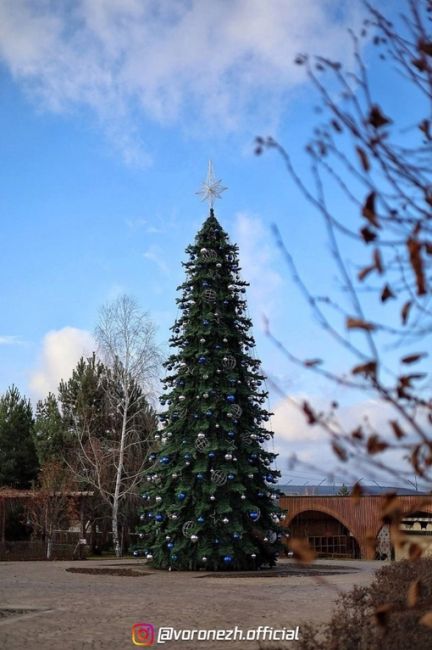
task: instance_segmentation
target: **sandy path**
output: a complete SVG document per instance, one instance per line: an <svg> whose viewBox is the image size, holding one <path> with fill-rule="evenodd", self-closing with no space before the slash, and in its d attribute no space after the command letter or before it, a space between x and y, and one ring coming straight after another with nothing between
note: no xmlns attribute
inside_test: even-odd
<svg viewBox="0 0 432 650"><path fill-rule="evenodd" d="M244 630L255 628L260 625L291 628L301 624L304 620L325 621L329 616L337 593L335 589L347 590L354 584L368 584L381 563L369 562L337 562L338 566L343 564L351 573L326 577L328 585L318 584L311 576L301 576L258 578L225 578L203 577L202 573L155 572L143 577L125 577L76 574L64 571L68 567L101 567L109 562L0 562L0 608L31 608L36 611L22 615L0 618L0 648L7 650L30 648L40 650L60 649L71 650L91 649L118 650L135 647L131 640L131 628L134 623L145 622L157 626L171 626L179 630L187 628L216 629L239 627ZM228 648L250 650L256 650L260 645L255 641L196 641L169 641L158 646L167 650L211 650ZM131 559L121 562L130 565ZM296 647L293 643L284 647Z"/></svg>

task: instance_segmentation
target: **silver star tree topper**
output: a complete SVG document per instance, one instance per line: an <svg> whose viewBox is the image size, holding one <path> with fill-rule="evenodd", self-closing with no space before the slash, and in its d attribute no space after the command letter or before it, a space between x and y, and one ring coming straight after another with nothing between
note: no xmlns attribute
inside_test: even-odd
<svg viewBox="0 0 432 650"><path fill-rule="evenodd" d="M202 197L201 200L209 202L209 207L213 209L214 201L217 199L221 198L222 192L226 190L226 187L222 186L221 181L216 179L214 172L213 165L211 161L209 161L208 166L208 170L207 177L203 184L201 188L196 194Z"/></svg>

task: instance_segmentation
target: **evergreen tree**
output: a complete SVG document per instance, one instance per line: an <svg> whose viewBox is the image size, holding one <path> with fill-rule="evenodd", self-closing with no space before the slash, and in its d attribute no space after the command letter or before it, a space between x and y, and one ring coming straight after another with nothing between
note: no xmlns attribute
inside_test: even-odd
<svg viewBox="0 0 432 650"><path fill-rule="evenodd" d="M0 399L0 486L5 485L16 488L28 488L37 476L38 468L38 462L33 437L34 420L30 401L21 395L17 387L12 385Z"/></svg>
<svg viewBox="0 0 432 650"><path fill-rule="evenodd" d="M61 380L59 387L59 399L65 426L68 432L67 441L74 452L76 431L82 431L90 427L94 436L104 438L108 429L106 402L103 384L106 374L106 369L103 363L99 361L94 353L88 358L81 357L68 380Z"/></svg>
<svg viewBox="0 0 432 650"><path fill-rule="evenodd" d="M50 393L45 399L37 402L35 423L34 427L35 435L35 444L40 464L42 465L46 462L57 462L61 463L64 456L65 432L65 425L59 407L58 402L54 394Z"/></svg>
<svg viewBox="0 0 432 650"><path fill-rule="evenodd" d="M258 568L262 564L274 565L280 533L276 483L279 472L270 467L276 455L265 450L261 444L273 436L264 425L271 415L263 407L267 394L262 388L264 377L260 372L260 363L253 355L254 340L249 331L252 324L246 313L245 287L249 284L241 280L237 246L230 243L211 209L209 216L198 233L194 244L188 247L189 260L183 264L186 269L186 280L179 288L183 293L177 301L182 313L172 328L171 347L176 349L165 364L169 373L164 380L166 392L160 402L168 407L161 416L162 428L155 436L155 450L151 457L153 465L145 474L146 482L140 537L144 540L142 550L156 567L195 570L200 567L212 570L234 569L239 570Z"/></svg>

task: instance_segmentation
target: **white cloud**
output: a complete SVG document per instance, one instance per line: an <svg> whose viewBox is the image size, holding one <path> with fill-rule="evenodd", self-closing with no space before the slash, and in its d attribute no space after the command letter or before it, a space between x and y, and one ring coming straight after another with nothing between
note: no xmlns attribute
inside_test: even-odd
<svg viewBox="0 0 432 650"><path fill-rule="evenodd" d="M29 385L34 397L39 398L45 397L49 391L56 392L61 379L68 379L79 358L83 355L89 355L95 348L93 337L88 331L70 327L48 332L43 339L42 348L38 368L31 373Z"/></svg>
<svg viewBox="0 0 432 650"><path fill-rule="evenodd" d="M301 408L305 400L317 411L328 412L330 400L326 400L322 397L307 394L290 396L282 400L272 409L274 413L269 424L274 433L274 445L276 453L279 453L278 465L286 477L292 478L288 467L288 461L294 455L302 462L294 467L292 475L294 479L299 471L308 471L315 482L332 473L341 481L350 478L356 480L362 477L368 480L377 479L390 485L396 479L385 472L374 470L366 455L364 461L358 456L347 463L341 463L331 449L331 436L319 426L308 424ZM350 432L367 421L382 437L386 437L389 432L388 421L396 416L390 405L371 399L364 399L352 404L340 406L336 412L337 419L346 432ZM392 450L380 455L379 460L391 468L402 471L408 469L407 463L402 460L403 451ZM306 463L306 470L302 463Z"/></svg>
<svg viewBox="0 0 432 650"><path fill-rule="evenodd" d="M158 246L152 245L143 253L143 257L148 260L155 264L158 268L163 274L167 275L169 274L169 270L168 266L165 261L166 253Z"/></svg>
<svg viewBox="0 0 432 650"><path fill-rule="evenodd" d="M245 213L238 213L235 219L235 238L239 246L240 263L244 277L250 284L248 295L249 303L252 310L256 314L257 322L263 324L263 316L272 317L277 310L277 306L280 302L279 291L283 284L283 279L280 273L274 266L274 262L277 257L275 253L275 246L272 240L270 231L264 224L259 217L249 215Z"/></svg>
<svg viewBox="0 0 432 650"><path fill-rule="evenodd" d="M326 400L322 397L306 395L294 395L281 400L274 409L271 425L273 430L281 441L290 442L298 442L319 440L328 441L328 435L318 426L309 426L301 407L306 400L316 412L328 412L330 405L330 400ZM395 418L395 414L391 406L379 401L371 399L365 399L352 404L339 406L335 412L335 419L340 423L341 431L350 432L357 427L368 422L371 427L382 435L386 435L389 431L388 421Z"/></svg>
<svg viewBox="0 0 432 650"><path fill-rule="evenodd" d="M186 128L206 132L208 128L229 131L251 127L252 115L267 123L278 119L293 88L304 82L304 70L292 62L298 52L317 52L345 61L349 55L347 28L359 26L361 10L358 3L342 0L336 4L330 0L237 0L213 2L198 0L158 0L77 0L72 3L24 0L3 0L0 4L0 57L17 80L23 83L40 105L54 111L64 111L79 106L89 108L103 124L105 131L121 151L126 162L139 165L151 162L140 141L138 126L142 116L161 123L179 123Z"/></svg>
<svg viewBox="0 0 432 650"><path fill-rule="evenodd" d="M11 345L22 345L23 343L22 339L18 336L14 335L0 335L0 345L10 346Z"/></svg>

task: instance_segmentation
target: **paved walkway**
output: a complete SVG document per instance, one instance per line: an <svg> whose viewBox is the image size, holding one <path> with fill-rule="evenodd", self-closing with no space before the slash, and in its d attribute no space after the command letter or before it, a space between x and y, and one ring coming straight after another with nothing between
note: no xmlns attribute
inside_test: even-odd
<svg viewBox="0 0 432 650"><path fill-rule="evenodd" d="M132 624L140 622L150 623L156 626L171 626L178 630L187 628L210 629L239 628L245 630L267 625L276 628L294 628L306 620L325 621L329 616L339 589L345 591L355 584L369 584L375 571L383 563L350 561L320 561L319 564L344 566L348 573L327 576L324 584L312 576L264 577L216 577L212 574L155 571L138 577L125 577L106 575L89 575L66 572L67 567L82 568L126 565L144 569L141 561L128 559L120 561L50 562L0 562L0 648L7 650L24 649L55 650L121 650L135 647L131 640ZM184 641L168 641L158 646L167 650L213 650L220 649L256 650L261 646L255 641ZM293 561L283 560L278 566L294 569ZM32 610L6 616L6 610ZM266 647L295 647L295 643L286 645L274 644Z"/></svg>

